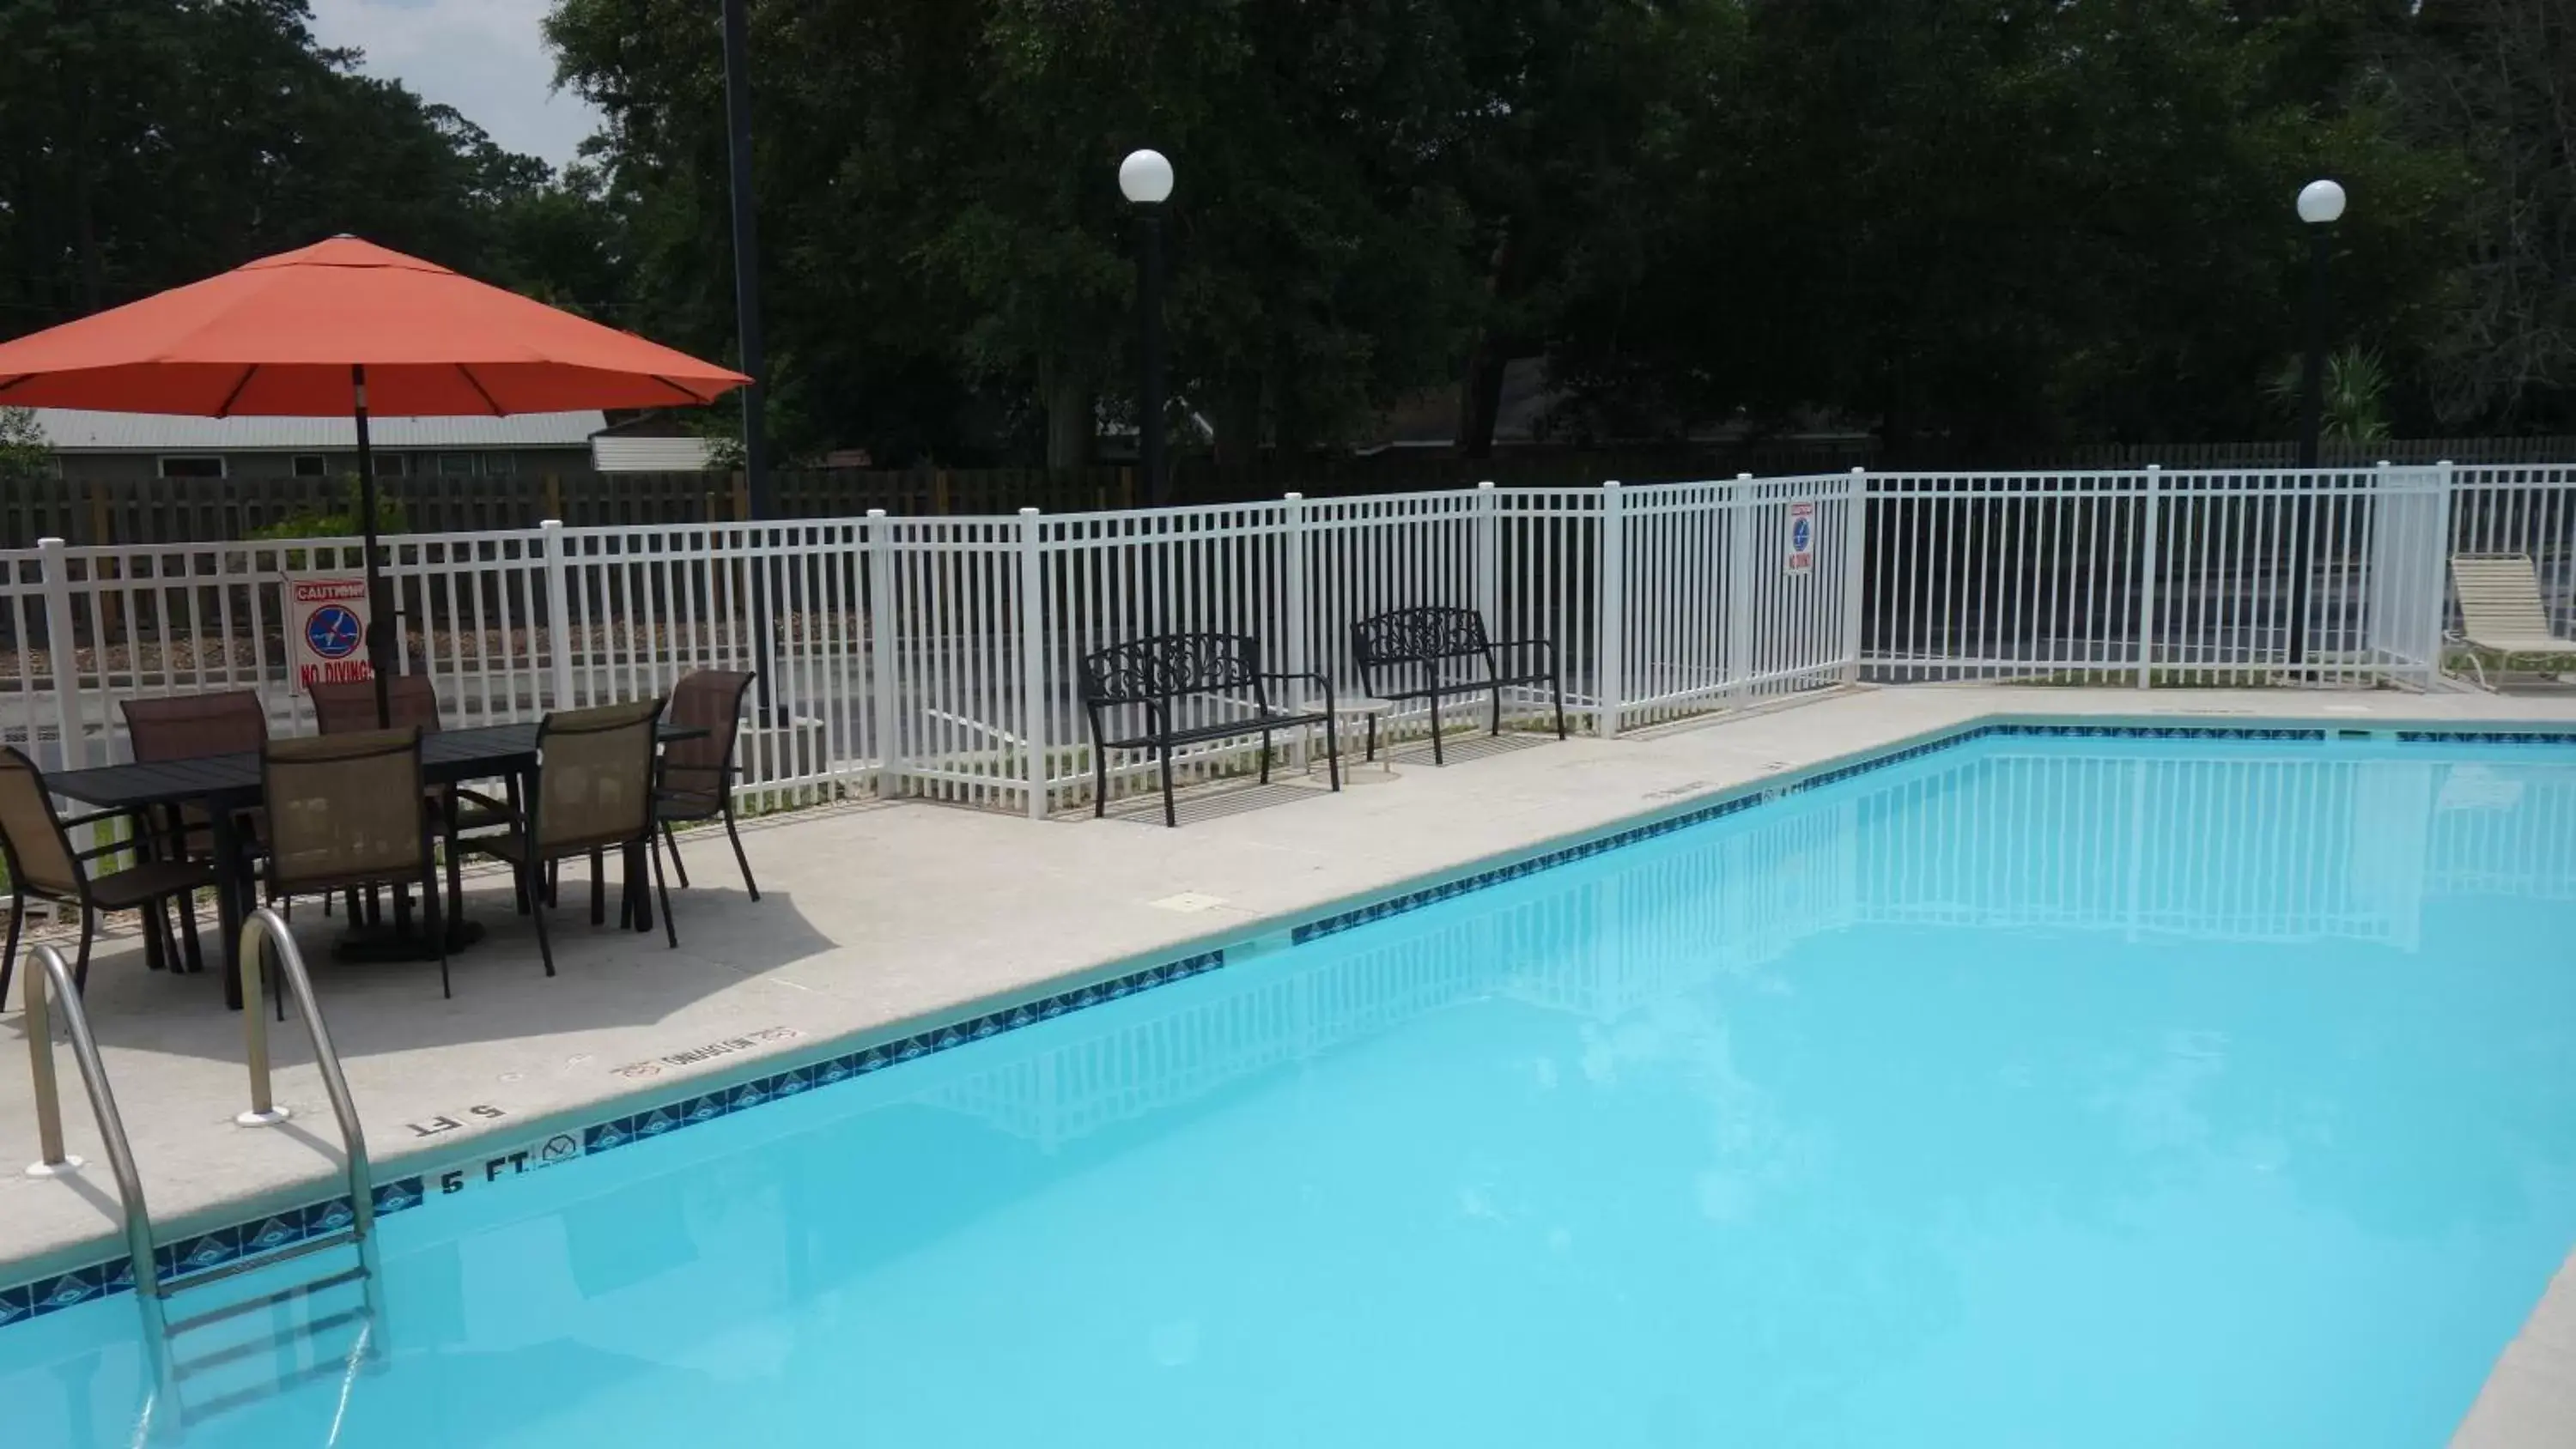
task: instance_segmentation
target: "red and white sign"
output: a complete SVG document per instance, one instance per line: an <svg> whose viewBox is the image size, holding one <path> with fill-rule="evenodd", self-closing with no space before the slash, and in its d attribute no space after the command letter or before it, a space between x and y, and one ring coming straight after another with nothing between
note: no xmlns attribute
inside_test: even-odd
<svg viewBox="0 0 2576 1449"><path fill-rule="evenodd" d="M317 682L363 681L373 677L366 648L367 581L361 576L289 576L287 583L287 619L290 657L297 688L308 690Z"/></svg>
<svg viewBox="0 0 2576 1449"><path fill-rule="evenodd" d="M1793 502L1788 505L1785 568L1790 574L1811 571L1815 560L1816 505L1812 502Z"/></svg>

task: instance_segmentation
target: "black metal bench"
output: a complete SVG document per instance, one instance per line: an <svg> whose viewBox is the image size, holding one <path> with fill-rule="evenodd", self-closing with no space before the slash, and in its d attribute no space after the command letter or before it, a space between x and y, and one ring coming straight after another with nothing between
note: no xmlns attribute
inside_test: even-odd
<svg viewBox="0 0 2576 1449"><path fill-rule="evenodd" d="M1325 727L1331 787L1341 789L1331 684L1321 674L1265 672L1260 668L1258 643L1249 636L1218 633L1170 633L1114 645L1084 657L1080 691L1094 743L1095 817L1104 814L1108 791L1107 755L1113 749L1152 749L1158 754L1166 826L1176 826L1172 757L1174 747L1258 734L1262 740L1261 782L1270 781L1272 735L1279 729L1319 723ZM1288 710L1273 705L1265 685L1296 680L1311 682L1322 691L1322 709ZM1140 727L1122 732L1107 715L1122 708L1138 712Z"/></svg>
<svg viewBox="0 0 2576 1449"><path fill-rule="evenodd" d="M1500 734L1504 688L1544 685L1550 690L1558 739L1567 737L1560 666L1552 641L1542 639L1494 641L1477 610L1427 605L1394 610L1361 621L1353 626L1353 654L1368 695L1389 701L1428 700L1435 763L1445 763L1439 706L1442 698L1483 693L1491 697L1491 733ZM1377 716L1369 718L1367 757L1374 760L1377 747ZM1409 673L1419 682L1404 683Z"/></svg>

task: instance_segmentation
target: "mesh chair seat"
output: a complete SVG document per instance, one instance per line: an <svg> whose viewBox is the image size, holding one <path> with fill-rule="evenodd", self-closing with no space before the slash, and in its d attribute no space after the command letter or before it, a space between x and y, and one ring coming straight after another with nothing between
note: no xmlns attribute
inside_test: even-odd
<svg viewBox="0 0 2576 1449"><path fill-rule="evenodd" d="M196 860L154 861L92 878L87 889L93 904L103 909L119 910L136 908L160 898L211 886L216 882L212 863Z"/></svg>
<svg viewBox="0 0 2576 1449"><path fill-rule="evenodd" d="M430 786L425 795L443 817L449 795L456 796L456 829L460 831L478 830L510 825L516 818L505 803L473 791L451 786Z"/></svg>
<svg viewBox="0 0 2576 1449"><path fill-rule="evenodd" d="M712 789L670 788L666 786L656 799L656 818L663 821L690 822L712 818L722 813L726 802L724 792Z"/></svg>
<svg viewBox="0 0 2576 1449"><path fill-rule="evenodd" d="M511 864L524 866L533 859L538 863L587 856L591 851L623 846L628 842L624 839L580 842L551 842L532 853L530 839L524 830L514 827L504 831L479 837L472 844L474 850L493 856Z"/></svg>

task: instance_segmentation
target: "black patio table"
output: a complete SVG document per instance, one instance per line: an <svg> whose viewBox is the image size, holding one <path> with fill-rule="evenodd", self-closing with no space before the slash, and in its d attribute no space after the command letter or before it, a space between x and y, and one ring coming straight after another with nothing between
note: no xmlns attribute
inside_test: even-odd
<svg viewBox="0 0 2576 1449"><path fill-rule="evenodd" d="M195 802L210 814L227 1005L239 1010L243 997L237 939L247 908L248 864L232 819L235 811L259 805L263 792L261 755L236 752L181 760L101 766L49 775L46 784L56 794L110 810L140 811ZM530 722L431 732L422 736L422 773L426 785L456 785L479 779L526 776L536 768L538 724ZM706 735L704 726L661 725L658 737L664 743ZM469 938L451 933L451 949L460 948Z"/></svg>

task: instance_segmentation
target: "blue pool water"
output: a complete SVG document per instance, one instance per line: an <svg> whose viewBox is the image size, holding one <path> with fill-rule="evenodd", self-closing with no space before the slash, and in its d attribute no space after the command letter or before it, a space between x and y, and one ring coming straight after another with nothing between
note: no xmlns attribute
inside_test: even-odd
<svg viewBox="0 0 2576 1449"><path fill-rule="evenodd" d="M203 1423L186 1442L212 1446L956 1446L2439 1445L2576 1236L2576 751L2539 747L2005 740L1954 749L677 1134L433 1202L382 1224L390 1360L353 1378L326 1371ZM0 1331L0 1438L13 1448L127 1444L143 1389L132 1302L120 1296Z"/></svg>

